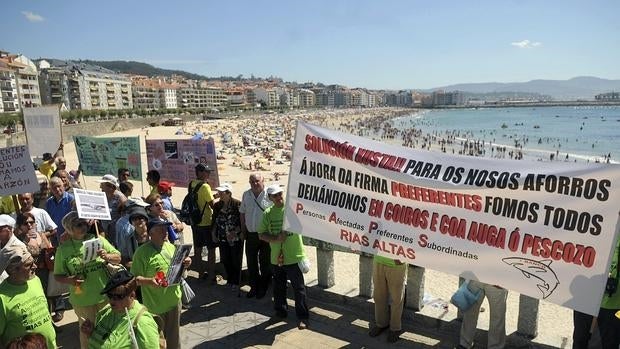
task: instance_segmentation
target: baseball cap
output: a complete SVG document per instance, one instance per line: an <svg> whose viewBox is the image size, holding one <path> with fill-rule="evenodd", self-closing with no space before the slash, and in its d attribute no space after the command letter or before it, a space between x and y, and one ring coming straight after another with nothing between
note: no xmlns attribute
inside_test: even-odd
<svg viewBox="0 0 620 349"><path fill-rule="evenodd" d="M0 217L0 227L3 226L7 226L14 227L16 223L16 221L10 216L5 214L1 214Z"/></svg>
<svg viewBox="0 0 620 349"><path fill-rule="evenodd" d="M174 182L162 181L160 181L158 185L158 190L160 193L169 191L170 189L176 185Z"/></svg>
<svg viewBox="0 0 620 349"><path fill-rule="evenodd" d="M227 192L232 192L232 186L230 183L224 182L226 183L223 183L219 186L215 188L216 191L220 192L229 191Z"/></svg>
<svg viewBox="0 0 620 349"><path fill-rule="evenodd" d="M144 218L148 221L149 217L144 207L136 205L132 206L127 209L127 214L129 218L130 222L134 218L139 216Z"/></svg>
<svg viewBox="0 0 620 349"><path fill-rule="evenodd" d="M130 272L124 269L121 269L112 276L108 281L103 289L100 293L105 294L109 292L117 287L125 284L132 280L135 277Z"/></svg>
<svg viewBox="0 0 620 349"><path fill-rule="evenodd" d="M28 259L31 255L28 251L25 245L21 244L15 244L10 246L6 246L0 250L0 273L4 272L10 264L15 263L20 263Z"/></svg>
<svg viewBox="0 0 620 349"><path fill-rule="evenodd" d="M118 181L116 177L110 174L105 174L100 180L96 180L96 182L101 183L108 183L113 185L118 188Z"/></svg>
<svg viewBox="0 0 620 349"><path fill-rule="evenodd" d="M195 166L195 170L198 171L212 171L210 167L208 165L201 163L199 163L199 164Z"/></svg>
<svg viewBox="0 0 620 349"><path fill-rule="evenodd" d="M147 228L149 232L153 227L161 225L168 226L170 226L174 223L167 221L162 220L159 218L151 218L147 223Z"/></svg>
<svg viewBox="0 0 620 349"><path fill-rule="evenodd" d="M267 187L267 194L270 195L274 195L283 192L283 190L279 184L273 184Z"/></svg>

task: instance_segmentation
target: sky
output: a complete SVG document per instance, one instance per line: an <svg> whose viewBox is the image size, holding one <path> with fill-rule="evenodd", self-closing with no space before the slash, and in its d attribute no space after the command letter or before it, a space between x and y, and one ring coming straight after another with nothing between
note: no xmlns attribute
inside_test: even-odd
<svg viewBox="0 0 620 349"><path fill-rule="evenodd" d="M0 21L5 29L0 45L0 50L23 54L32 59L44 57L63 59L129 60L148 63L161 68L183 70L209 77L226 76L277 76L287 81L324 83L375 89L425 89L460 83L487 82L523 82L535 79L568 79L578 76L593 76L609 79L620 79L620 0L490 0L470 1L366 0L344 1L335 0L289 1L135 0L82 1L46 0L2 0L0 4Z"/></svg>

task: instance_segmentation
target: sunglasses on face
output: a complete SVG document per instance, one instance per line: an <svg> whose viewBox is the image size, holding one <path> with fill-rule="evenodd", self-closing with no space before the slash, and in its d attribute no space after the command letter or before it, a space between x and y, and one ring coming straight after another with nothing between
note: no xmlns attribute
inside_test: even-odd
<svg viewBox="0 0 620 349"><path fill-rule="evenodd" d="M29 221L25 221L24 224L27 225L32 225L36 223L34 220L27 220Z"/></svg>
<svg viewBox="0 0 620 349"><path fill-rule="evenodd" d="M105 295L111 300L115 300L118 301L122 300L128 296L124 294L119 294L109 293Z"/></svg>

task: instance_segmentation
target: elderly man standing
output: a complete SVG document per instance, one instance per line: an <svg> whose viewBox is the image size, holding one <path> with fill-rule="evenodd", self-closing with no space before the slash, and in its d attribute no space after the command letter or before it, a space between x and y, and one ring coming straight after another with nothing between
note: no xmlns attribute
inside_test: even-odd
<svg viewBox="0 0 620 349"><path fill-rule="evenodd" d="M24 245L11 245L0 250L0 271L6 271L9 277L0 284L0 347L5 347L9 341L17 337L23 336L29 333L40 333L46 340L48 348L56 348L56 335L49 312L47 308L47 303L41 282L35 275L36 266L33 258Z"/></svg>
<svg viewBox="0 0 620 349"><path fill-rule="evenodd" d="M52 196L49 197L46 202L46 210L54 222L58 226L57 228L56 235L50 239L55 247L59 245L60 237L64 232L64 228L61 223L62 222L62 218L74 208L74 196L66 191L62 179L58 177L52 177L50 180L50 184Z"/></svg>
<svg viewBox="0 0 620 349"><path fill-rule="evenodd" d="M242 236L245 236L246 242L246 247L245 252L247 261L249 277L249 282L251 289L246 295L247 298L257 297L259 299L265 296L267 290L272 276L269 258L271 253L269 243L259 239L257 231L263 215L264 211L273 204L269 199L264 186L264 180L261 174L255 173L250 175L249 182L251 188L243 193L239 208Z"/></svg>
<svg viewBox="0 0 620 349"><path fill-rule="evenodd" d="M274 306L277 317L285 318L287 314L287 303L286 298L287 280L290 280L295 296L295 310L298 321L298 329L302 330L307 328L309 313L306 298L305 281L298 263L305 259L302 238L299 234L282 230L285 208L282 188L278 184L267 187L268 198L275 204L265 210L263 217L258 229L260 239L270 243L271 251L271 260L273 271L273 288Z"/></svg>

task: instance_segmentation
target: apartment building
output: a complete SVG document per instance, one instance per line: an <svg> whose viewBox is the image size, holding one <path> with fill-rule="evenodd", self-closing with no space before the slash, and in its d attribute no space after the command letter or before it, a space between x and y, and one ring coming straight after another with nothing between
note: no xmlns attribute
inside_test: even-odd
<svg viewBox="0 0 620 349"><path fill-rule="evenodd" d="M17 79L14 65L9 64L7 61L0 59L0 112L15 112L20 110L20 106L17 85Z"/></svg>
<svg viewBox="0 0 620 349"><path fill-rule="evenodd" d="M72 110L81 109L86 110L133 109L132 87L131 80L127 77L102 67L79 62L56 60L40 60L39 65L40 72L39 83L43 104L63 104Z"/></svg>
<svg viewBox="0 0 620 349"><path fill-rule="evenodd" d="M19 95L20 103L22 108L37 107L42 105L38 80L38 70L35 63L25 56L20 55L15 58L15 61L22 64L23 68L18 71L16 75L17 79L18 95Z"/></svg>
<svg viewBox="0 0 620 349"><path fill-rule="evenodd" d="M260 103L268 107L275 107L280 106L280 96L275 88L269 88L260 87L252 89L257 103Z"/></svg>
<svg viewBox="0 0 620 349"><path fill-rule="evenodd" d="M177 104L179 108L189 108L193 109L197 108L202 109L227 107L227 97L223 89L216 87L201 87L188 85L178 89L177 94Z"/></svg>
<svg viewBox="0 0 620 349"><path fill-rule="evenodd" d="M302 107L310 107L314 106L316 102L315 99L315 93L312 91L308 89L299 89L298 91L297 89L299 96L299 106Z"/></svg>
<svg viewBox="0 0 620 349"><path fill-rule="evenodd" d="M464 105L464 96L462 92L458 91L449 92L439 91L433 91L432 96L433 106L446 106L453 105L457 106Z"/></svg>

